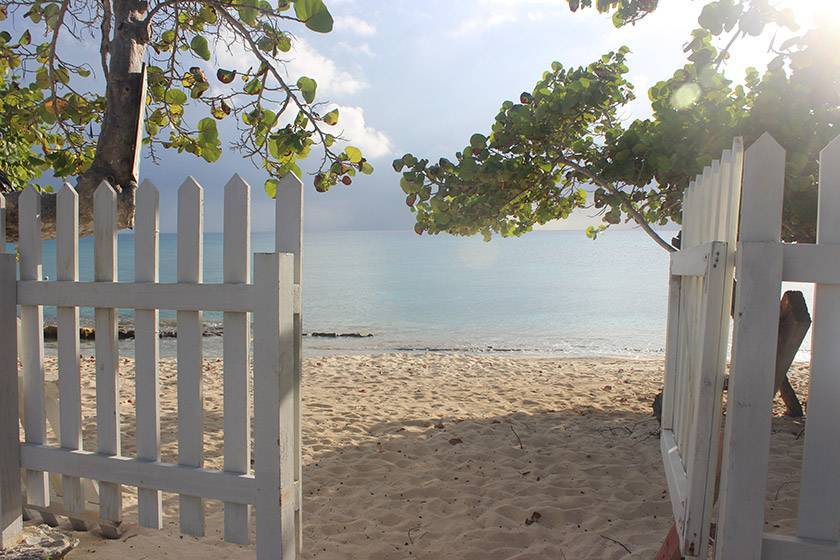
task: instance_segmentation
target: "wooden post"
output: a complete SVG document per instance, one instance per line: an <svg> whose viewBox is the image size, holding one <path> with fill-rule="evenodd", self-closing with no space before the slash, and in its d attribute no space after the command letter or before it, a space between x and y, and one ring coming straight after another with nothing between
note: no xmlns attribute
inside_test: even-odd
<svg viewBox="0 0 840 560"><path fill-rule="evenodd" d="M17 337L13 335L17 329L16 308L16 259L14 254L3 254L4 247L0 244L0 333L5 333L0 338L0 550L15 546L20 539L22 532L22 516L23 498L21 488L20 456L18 412ZM0 208L0 216L4 212Z"/></svg>
<svg viewBox="0 0 840 560"><path fill-rule="evenodd" d="M46 440L46 429L44 383L43 307L39 305L21 306L21 353L24 401L24 423L25 439L27 443L44 444ZM41 280L42 276L41 256L42 252L41 237L40 197L33 187L28 187L19 197L19 228L20 276L21 280ZM28 470L26 474L27 501L32 505L47 507L50 499L49 480L45 472Z"/></svg>
<svg viewBox="0 0 840 560"><path fill-rule="evenodd" d="M297 533L295 529L294 412L294 364L293 281L294 259L291 254L256 254L254 261L256 299L260 304L254 314L254 392L256 461L255 466L256 492L257 560L295 560L297 556Z"/></svg>
<svg viewBox="0 0 840 560"><path fill-rule="evenodd" d="M97 451L102 454L115 456L120 455L121 449L119 402L119 363L116 308L96 308L95 313L96 404L97 422ZM102 282L117 282L117 211L116 192L108 183L102 182L94 194L94 219L95 225L94 256L95 280ZM108 538L117 538L122 517L122 489L120 485L108 482L100 482L100 517L110 523L101 525L102 532Z"/></svg>
<svg viewBox="0 0 840 560"><path fill-rule="evenodd" d="M250 446L250 385L249 381L250 361L250 319L247 313L225 312L224 316L223 343L224 371L224 470L244 475L250 472L251 451ZM224 237L223 241L224 283L250 284L251 265L250 220L250 186L235 174L224 188ZM227 502L224 506L224 531L226 541L241 544L249 544L249 505Z"/></svg>
<svg viewBox="0 0 840 560"><path fill-rule="evenodd" d="M282 179L277 191L276 198L275 251L279 253L292 253L294 257L294 280L295 289L294 320L294 374L293 389L294 393L293 404L295 481L296 487L295 524L297 536L298 555L302 554L302 537L303 533L302 512L301 414L301 397L300 390L302 379L302 277L303 255L303 184L295 174L290 172Z"/></svg>
<svg viewBox="0 0 840 560"><path fill-rule="evenodd" d="M810 385L808 405L808 416L803 457L799 506L799 520L798 535L804 538L837 541L840 524L840 478L836 475L840 469L840 448L837 444L836 430L840 420L840 376L837 369L840 364L840 284L819 284L815 286ZM817 246L840 243L840 136L821 152L817 234Z"/></svg>
<svg viewBox="0 0 840 560"><path fill-rule="evenodd" d="M787 374L804 339L811 325L811 318L804 297L800 291L788 291L783 295L780 305L780 315L778 335L775 377L775 393L780 393L786 407L787 416L798 418L804 415L802 407L788 379Z"/></svg>
<svg viewBox="0 0 840 560"><path fill-rule="evenodd" d="M136 309L135 314L135 391L137 454L139 458L157 462L160 458L160 411L159 396L160 390L158 365L159 357L159 311L155 309ZM136 201L135 244L135 282L157 283L159 278L159 191L150 181L144 181L137 191ZM162 528L162 504L161 493L155 489L139 487L138 492L138 521L141 526L156 529Z"/></svg>
<svg viewBox="0 0 840 560"><path fill-rule="evenodd" d="M779 310L778 302L782 279L782 248L780 238L785 169L785 151L768 133L754 143L745 154L743 190L737 272L738 276L732 366L729 385L729 402L723 446L723 458L715 559L720 560L760 560L770 440L771 415L774 379L767 373L775 370L776 345L778 332Z"/></svg>
<svg viewBox="0 0 840 560"><path fill-rule="evenodd" d="M177 356L178 450L180 465L201 468L203 464L203 428L204 416L202 340L202 311L178 311L176 316L178 333ZM201 283L203 276L203 189L192 177L188 177L178 190L178 269L177 274L179 283ZM182 533L195 536L203 536L205 532L205 517L202 497L180 494L179 503L180 528Z"/></svg>
<svg viewBox="0 0 840 560"><path fill-rule="evenodd" d="M79 344L79 312L77 307L59 307L57 312L58 316L58 341L60 440L62 448L78 450L82 448L81 382ZM73 282L78 281L78 196L74 188L65 182L57 196L56 235L56 280ZM81 481L78 477L62 476L62 485L65 507L69 513L82 513L85 508L85 498ZM74 530L87 530L87 525L82 519L70 518Z"/></svg>

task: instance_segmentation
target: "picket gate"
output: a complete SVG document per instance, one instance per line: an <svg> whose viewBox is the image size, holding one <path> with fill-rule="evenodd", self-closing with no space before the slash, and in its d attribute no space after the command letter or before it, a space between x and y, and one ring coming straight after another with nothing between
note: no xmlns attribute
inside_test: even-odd
<svg viewBox="0 0 840 560"><path fill-rule="evenodd" d="M302 182L290 173L277 189L275 252L254 255L251 278L251 187L236 174L225 186L223 284L203 284L204 189L190 176L178 190L177 283L159 283L159 192L148 180L137 189L134 246L134 282L117 281L116 192L104 181L94 193L94 282L78 281L78 194L66 183L57 195L56 280L42 280L39 195L30 187L19 198L19 272L15 254L0 254L0 419L0 549L17 541L24 511L36 510L47 520L66 515L78 529L95 521L106 534L117 535L123 517L122 485L138 488L137 518L141 526L160 530L163 522L161 491L179 494L179 528L184 535L205 535L205 499L224 502L224 539L244 545L250 541L250 507L255 507L257 560L295 559L301 552L301 462L300 411L301 350ZM202 332L203 311L223 312L224 470L205 469ZM159 313L160 309L177 312L177 465L160 460ZM122 454L117 309L134 309L136 456ZM78 307L94 307L96 378L96 449L83 449ZM48 412L56 403L48 401L44 371L43 306L57 306L58 419ZM46 444L47 415L60 440L59 446ZM3 203L0 195L0 253L5 248ZM20 313L20 349L14 335L18 308ZM18 414L22 417L24 441L19 441ZM23 407L18 412L19 372ZM60 475L60 493L55 487L55 475ZM99 504L96 512L89 511L92 500ZM254 459L252 468L252 415Z"/></svg>
<svg viewBox="0 0 840 560"><path fill-rule="evenodd" d="M840 560L840 450L835 437L840 423L840 221L840 136L820 153L819 196L816 244L780 242L785 175L785 150L768 134L764 134L743 154L742 176L735 156L732 183L742 184L739 210L735 191L698 196L697 185L706 182L701 176L689 190L684 208L683 235L692 238L696 221L728 224L714 243L726 265L715 276L723 276L721 295L709 296L705 286L719 286L701 266L716 250L710 247L700 251L691 243L672 256L663 423L662 452L681 549L686 557L706 558L714 503L718 503L713 557L719 560ZM784 281L816 284L813 311L809 396L799 499L798 526L795 536L765 532L765 512L781 289ZM697 301L706 314L720 319L721 330L715 332L719 353L715 358L708 329L681 340L685 319L697 322ZM734 321L725 426L721 440L721 409L730 308ZM704 295L699 297L687 276L702 278ZM719 492L715 491L719 441L722 450ZM736 281L733 308L726 295L732 293L731 269ZM715 164L702 175L715 177L718 168ZM714 358L706 368L706 355ZM723 171L726 152L719 167Z"/></svg>

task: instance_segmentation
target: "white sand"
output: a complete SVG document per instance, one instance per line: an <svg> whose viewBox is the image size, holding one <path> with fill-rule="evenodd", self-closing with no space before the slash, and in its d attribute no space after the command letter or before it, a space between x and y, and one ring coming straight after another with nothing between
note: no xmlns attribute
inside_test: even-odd
<svg viewBox="0 0 840 560"><path fill-rule="evenodd" d="M533 359L431 355L317 357L306 361L304 391L304 558L326 560L466 559L483 560L652 558L672 522L660 456L656 421L650 417L650 404L661 383L662 360L592 359ZM83 544L68 556L71 560L113 558L124 560L153 559L254 558L254 549L221 542L222 514L220 504L208 502L208 535L203 539L178 536L176 496L165 495L167 523L163 531L142 530L135 525L134 493L126 493L127 532L120 541L104 541L95 534L78 533ZM768 523L790 531L796 508L797 482L802 439L797 437L802 425L789 419L775 418L771 473L768 483ZM206 364L206 412L208 466L220 466L222 420L220 362ZM162 362L164 458L175 458L175 421L174 362ZM123 361L124 454L133 454L131 361ZM88 415L93 407L92 362L85 362L85 396ZM95 434L90 416L86 418L86 445L92 448ZM793 380L801 394L802 367ZM540 517L535 523L525 524L536 511Z"/></svg>

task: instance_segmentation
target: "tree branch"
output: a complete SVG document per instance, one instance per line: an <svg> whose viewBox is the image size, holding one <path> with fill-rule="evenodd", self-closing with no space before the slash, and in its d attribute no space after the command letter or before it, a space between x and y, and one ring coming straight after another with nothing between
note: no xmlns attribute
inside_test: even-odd
<svg viewBox="0 0 840 560"><path fill-rule="evenodd" d="M668 252L676 252L676 248L662 238L650 225L626 194L604 178L599 174L572 161L562 156L558 161L584 175L598 185L608 190L621 198L628 213L641 228L650 237L659 245Z"/></svg>

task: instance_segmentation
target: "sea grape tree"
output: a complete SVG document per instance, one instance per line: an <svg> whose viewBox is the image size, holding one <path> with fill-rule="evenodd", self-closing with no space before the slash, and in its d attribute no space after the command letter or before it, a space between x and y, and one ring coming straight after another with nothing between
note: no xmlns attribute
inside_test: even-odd
<svg viewBox="0 0 840 560"><path fill-rule="evenodd" d="M675 248L655 231L654 226L680 221L682 193L694 175L731 143L732 136L743 135L748 143L768 130L789 150L783 236L786 240L813 241L815 233L817 164L818 152L836 135L840 116L840 60L835 56L838 30L829 23L771 47L777 53L763 74L752 68L738 85L723 73L732 45L743 36L760 36L769 25L797 29L791 13L771 7L765 0L717 0L704 6L696 29L685 46L687 63L648 90L654 115L628 123L618 120L619 110L635 97L628 78L627 48L617 50L586 66L570 69L555 61L531 91L523 92L518 100L504 102L488 134L475 134L453 160L443 158L436 162L408 154L394 161L409 206L416 215L416 232L517 236L551 220L566 219L576 208L595 207L603 221L586 232L593 237L611 225L632 219L667 251ZM599 10L613 10L616 25L635 22L657 7L655 2L615 0L596 3ZM573 9L590 6L593 2L569 0Z"/></svg>
<svg viewBox="0 0 840 560"><path fill-rule="evenodd" d="M339 182L349 184L356 173L371 173L373 169L358 149L338 143L333 131L340 120L338 110L327 111L317 99L317 82L309 77L289 78L283 63L294 55L295 34L307 32L327 33L333 29L333 18L322 0L156 0L0 0L0 20L5 20L0 35L0 102L1 150L10 157L0 164L5 177L4 190L17 191L46 171L60 177L78 176L81 230L90 232L93 190L105 179L119 189L120 227L131 227L140 141L155 158L161 150L174 150L215 163L224 150L218 122L235 121L236 136L228 146L267 171L266 191L273 196L279 178L291 171L299 173L298 162L314 152L319 154L320 169L314 178L315 188L322 192ZM226 58L255 60L246 67L220 66L213 54L230 50L248 55ZM47 234L54 228L54 198L45 193L42 204ZM10 238L16 236L15 193L6 194L13 215L7 221Z"/></svg>

